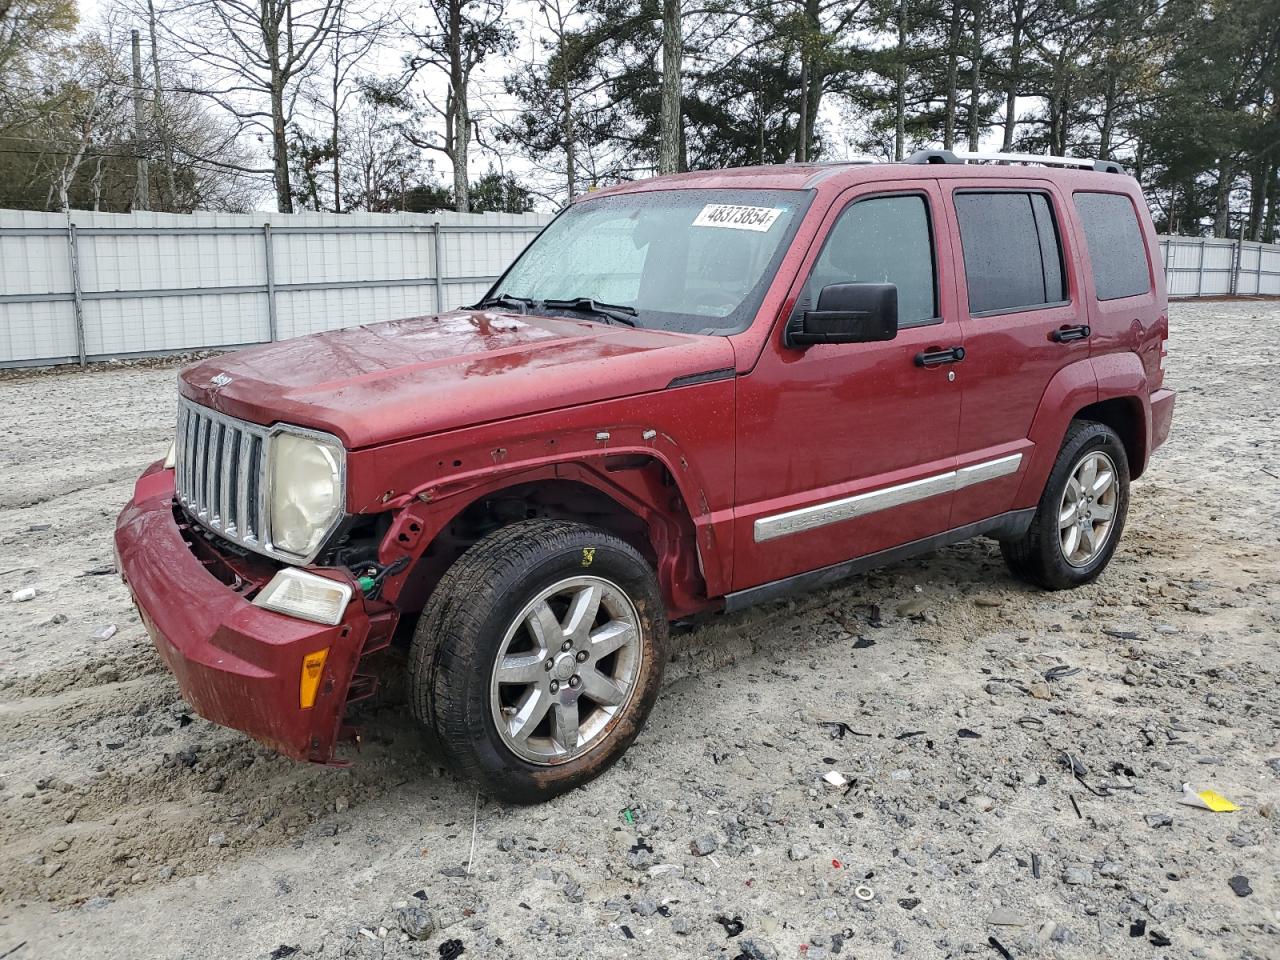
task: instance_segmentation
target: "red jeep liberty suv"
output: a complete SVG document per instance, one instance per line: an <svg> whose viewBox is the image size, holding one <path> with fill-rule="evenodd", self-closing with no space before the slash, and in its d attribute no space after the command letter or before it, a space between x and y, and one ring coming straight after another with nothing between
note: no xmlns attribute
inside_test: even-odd
<svg viewBox="0 0 1280 960"><path fill-rule="evenodd" d="M925 151L902 163L797 165L699 172L627 184L578 198L539 234L478 305L444 314L332 331L201 361L181 373L176 448L140 478L115 532L119 564L154 642L195 711L297 758L333 764L348 705L376 688L366 657L396 641L407 644L412 708L456 768L494 795L523 803L551 797L601 774L637 736L660 688L669 621L704 611L732 610L980 534L997 538L1013 575L1050 590L1078 586L1100 576L1121 539L1131 485L1170 430L1174 394L1163 387L1168 305L1155 232L1138 183L1108 161Z"/></svg>

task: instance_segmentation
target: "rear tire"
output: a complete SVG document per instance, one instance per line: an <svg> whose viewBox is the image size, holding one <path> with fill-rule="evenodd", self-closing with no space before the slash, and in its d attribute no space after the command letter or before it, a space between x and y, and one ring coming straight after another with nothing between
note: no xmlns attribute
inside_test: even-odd
<svg viewBox="0 0 1280 960"><path fill-rule="evenodd" d="M1026 533L1020 538L1001 541L1001 550L1009 570L1017 578L1048 590L1071 589L1094 581L1110 562L1123 532L1129 500L1129 468L1124 445L1114 430L1104 424L1088 421L1072 421L1045 487L1033 520Z"/></svg>
<svg viewBox="0 0 1280 960"><path fill-rule="evenodd" d="M531 520L506 526L477 542L452 565L435 589L416 631L411 650L411 701L417 718L429 727L452 767L493 796L519 803L542 802L591 780L609 768L637 737L657 696L666 656L667 626L665 610L655 576L645 559L629 544L597 528L569 521Z"/></svg>

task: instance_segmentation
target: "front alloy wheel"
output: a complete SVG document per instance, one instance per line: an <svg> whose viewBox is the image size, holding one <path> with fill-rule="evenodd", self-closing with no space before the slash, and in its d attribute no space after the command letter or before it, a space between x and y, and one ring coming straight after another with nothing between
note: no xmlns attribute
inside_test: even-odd
<svg viewBox="0 0 1280 960"><path fill-rule="evenodd" d="M634 546L596 527L562 520L527 520L499 529L472 545L441 578L419 622L411 650L412 707L455 768L494 796L524 804L552 798L601 774L623 753L638 734L657 695L665 659L667 620L654 571Z"/></svg>
<svg viewBox="0 0 1280 960"><path fill-rule="evenodd" d="M592 749L605 734L613 718L624 709L634 691L643 655L638 615L632 602L616 584L596 576L581 576L564 579L539 592L520 612L507 629L494 666L490 687L490 706L495 726L512 752L533 763L555 764L567 762Z"/></svg>

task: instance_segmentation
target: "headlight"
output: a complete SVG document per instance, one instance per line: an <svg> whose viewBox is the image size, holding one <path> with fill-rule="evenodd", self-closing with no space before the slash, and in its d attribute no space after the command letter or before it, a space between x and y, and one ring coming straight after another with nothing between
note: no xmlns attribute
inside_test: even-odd
<svg viewBox="0 0 1280 960"><path fill-rule="evenodd" d="M309 558L319 546L343 510L344 490L344 449L335 442L313 435L303 435L290 432L279 432L273 435L270 444L270 526L272 543L277 549L301 558Z"/></svg>

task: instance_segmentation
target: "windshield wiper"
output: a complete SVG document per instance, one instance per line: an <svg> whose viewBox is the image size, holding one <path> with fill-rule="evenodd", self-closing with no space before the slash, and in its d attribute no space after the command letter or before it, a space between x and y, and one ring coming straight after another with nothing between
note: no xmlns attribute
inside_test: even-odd
<svg viewBox="0 0 1280 960"><path fill-rule="evenodd" d="M585 297L564 299L547 299L542 301L543 306L551 309L575 311L600 316L611 322L617 322L633 327L637 326L634 318L639 314L631 306L607 304Z"/></svg>
<svg viewBox="0 0 1280 960"><path fill-rule="evenodd" d="M534 307L535 301L528 298L502 293L495 296L488 297L478 303L475 308L482 309L495 306L518 307L521 314L527 314L530 308Z"/></svg>

